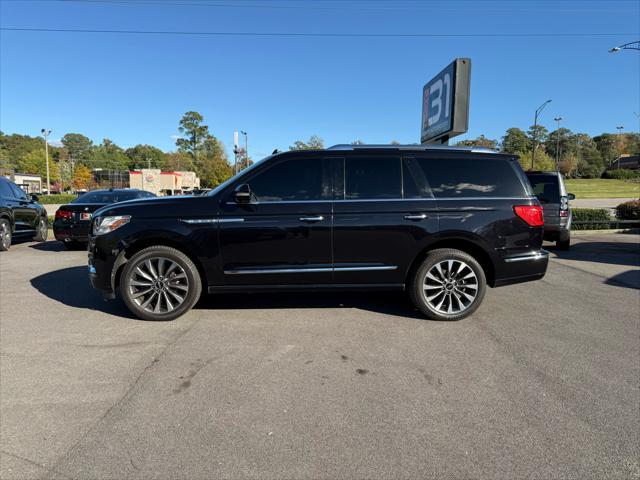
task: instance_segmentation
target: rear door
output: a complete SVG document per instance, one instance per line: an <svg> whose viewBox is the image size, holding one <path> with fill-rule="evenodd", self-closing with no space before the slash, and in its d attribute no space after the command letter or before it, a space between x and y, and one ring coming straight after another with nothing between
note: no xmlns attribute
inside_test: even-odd
<svg viewBox="0 0 640 480"><path fill-rule="evenodd" d="M12 182L7 182L13 194L13 208L15 223L15 233L30 233L35 231L37 222L37 208L35 202L31 201L23 190Z"/></svg>
<svg viewBox="0 0 640 480"><path fill-rule="evenodd" d="M404 158L400 155L359 152L349 152L341 162L337 171L335 186L333 251L334 255L334 284L376 284L399 285L404 283L407 270L422 246L428 243L436 233L438 227L437 208L424 179L417 179L418 185L409 176L403 181L405 175L410 176L411 157Z"/></svg>
<svg viewBox="0 0 640 480"><path fill-rule="evenodd" d="M235 202L233 193L238 184L233 184L223 196L218 220L222 271L221 284L226 286L255 285L329 284L331 280L331 230L332 218L331 185L331 160L316 156L303 155L299 157L287 155L270 161L267 165L242 181L250 186L255 198L252 204L239 204Z"/></svg>

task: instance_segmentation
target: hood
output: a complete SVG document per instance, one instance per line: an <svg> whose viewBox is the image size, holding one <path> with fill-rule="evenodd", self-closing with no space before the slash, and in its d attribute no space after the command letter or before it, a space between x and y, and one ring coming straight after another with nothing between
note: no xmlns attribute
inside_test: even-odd
<svg viewBox="0 0 640 480"><path fill-rule="evenodd" d="M205 214L209 216L217 214L217 201L212 197L186 196L169 196L165 197L160 197L131 200L105 206L94 212L94 216L130 215L136 218L146 218L144 219L175 217L196 216Z"/></svg>

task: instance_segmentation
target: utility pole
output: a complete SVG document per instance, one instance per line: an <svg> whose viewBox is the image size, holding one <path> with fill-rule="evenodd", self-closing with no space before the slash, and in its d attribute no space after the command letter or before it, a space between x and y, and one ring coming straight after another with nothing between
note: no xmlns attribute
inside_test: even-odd
<svg viewBox="0 0 640 480"><path fill-rule="evenodd" d="M615 126L618 131L618 164L617 169L620 169L620 158L622 154L622 149L620 148L622 145L622 131L624 128L624 126Z"/></svg>
<svg viewBox="0 0 640 480"><path fill-rule="evenodd" d="M233 150L234 154L234 175L237 175L238 171L238 162L239 148L238 129L234 130L234 146Z"/></svg>
<svg viewBox="0 0 640 480"><path fill-rule="evenodd" d="M559 116L554 118L554 119L557 123L556 138L557 136L556 149L556 169L557 171L559 167L560 151L560 123L563 119L563 116Z"/></svg>
<svg viewBox="0 0 640 480"><path fill-rule="evenodd" d="M46 180L47 194L51 194L50 189L50 175L48 157L48 136L51 132L51 130L47 130L43 128L42 130L41 128L41 133L43 134L45 143L45 154L46 176Z"/></svg>
<svg viewBox="0 0 640 480"><path fill-rule="evenodd" d="M245 143L245 163L248 164L248 158L249 160L248 151L248 135L246 131L242 131L240 132L244 135Z"/></svg>
<svg viewBox="0 0 640 480"><path fill-rule="evenodd" d="M540 113L548 103L549 103L553 100L549 99L541 105L536 109L534 119L533 140L533 144L531 164L531 170L534 170L535 160L535 156L537 145L537 123L538 117Z"/></svg>

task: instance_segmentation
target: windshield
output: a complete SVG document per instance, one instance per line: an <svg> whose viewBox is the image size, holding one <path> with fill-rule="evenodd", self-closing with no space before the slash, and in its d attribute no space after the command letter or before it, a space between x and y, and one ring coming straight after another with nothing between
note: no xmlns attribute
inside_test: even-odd
<svg viewBox="0 0 640 480"><path fill-rule="evenodd" d="M535 193L541 203L560 203L560 189L557 175L540 175L530 174L532 175L527 175Z"/></svg>
<svg viewBox="0 0 640 480"><path fill-rule="evenodd" d="M259 165L265 161L275 156L276 155L270 155L254 163L237 174L233 176L206 194L206 196L212 196L216 194L225 188L230 184L236 180L241 176L251 171Z"/></svg>
<svg viewBox="0 0 640 480"><path fill-rule="evenodd" d="M74 200L70 203L85 203L108 204L141 198L144 196L137 192L121 192L99 191L85 193Z"/></svg>

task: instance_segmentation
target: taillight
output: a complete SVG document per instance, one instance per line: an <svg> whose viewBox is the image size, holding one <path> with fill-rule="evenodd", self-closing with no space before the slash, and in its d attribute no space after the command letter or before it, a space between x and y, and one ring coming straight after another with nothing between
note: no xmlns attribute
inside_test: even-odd
<svg viewBox="0 0 640 480"><path fill-rule="evenodd" d="M518 205L513 207L513 209L516 215L523 220L530 226L544 226L543 210L541 206L535 205Z"/></svg>
<svg viewBox="0 0 640 480"><path fill-rule="evenodd" d="M66 210L58 209L55 214L55 219L71 219L73 216L73 212Z"/></svg>
<svg viewBox="0 0 640 480"><path fill-rule="evenodd" d="M560 210L559 215L559 216L563 218L567 218L569 215L569 211L567 210Z"/></svg>

